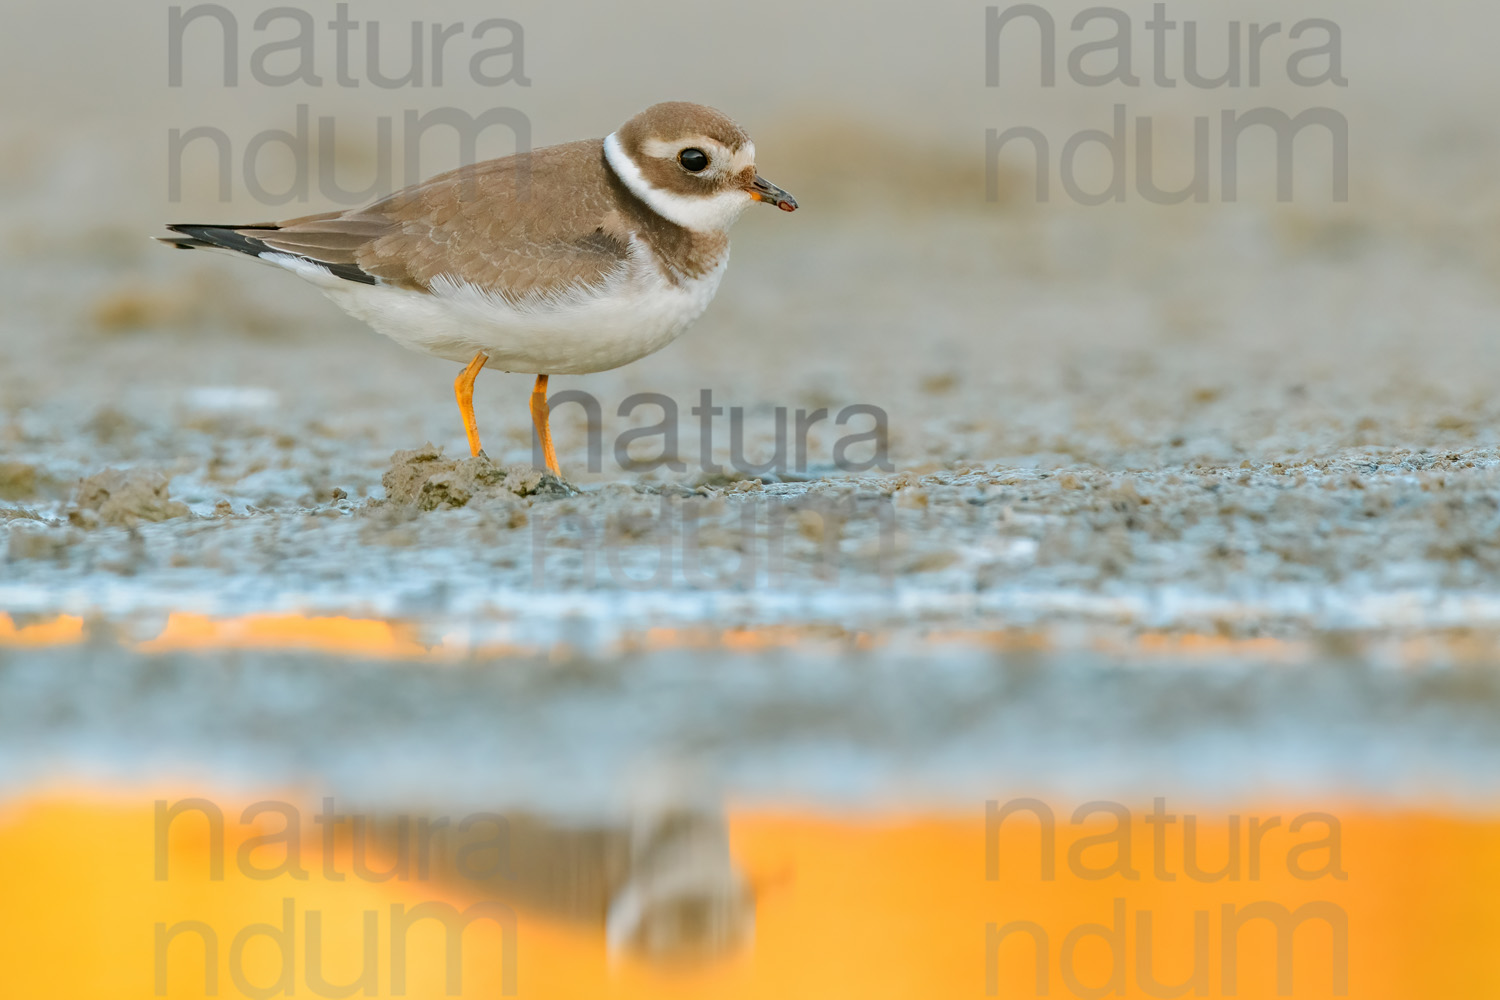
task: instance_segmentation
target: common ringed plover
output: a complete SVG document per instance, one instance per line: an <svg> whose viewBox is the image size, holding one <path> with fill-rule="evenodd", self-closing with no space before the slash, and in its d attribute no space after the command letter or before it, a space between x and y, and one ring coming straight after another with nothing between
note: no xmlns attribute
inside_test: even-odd
<svg viewBox="0 0 1500 1000"><path fill-rule="evenodd" d="M753 141L734 121L711 107L672 101L651 106L605 138L573 142L465 166L412 186L361 209L312 215L277 223L235 226L174 224L162 241L183 249L211 248L244 253L289 270L317 286L339 306L403 346L467 365L455 380L455 391L472 455L482 450L472 405L473 382L483 367L536 374L530 410L549 472L560 476L550 432L546 391L549 375L607 371L651 354L673 341L706 309L721 281L729 258L728 228L753 200L795 211L794 197L757 174Z"/></svg>

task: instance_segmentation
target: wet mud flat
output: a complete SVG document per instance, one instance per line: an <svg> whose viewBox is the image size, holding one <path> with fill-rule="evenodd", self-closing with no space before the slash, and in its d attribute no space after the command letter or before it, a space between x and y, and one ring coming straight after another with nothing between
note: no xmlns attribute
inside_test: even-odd
<svg viewBox="0 0 1500 1000"><path fill-rule="evenodd" d="M1315 668L1292 668L1273 657L1158 654L1131 659L1085 650L926 648L876 650L646 651L599 657L578 653L474 658L440 663L254 650L143 652L98 638L72 647L0 651L0 780L9 794L52 785L206 788L237 796L261 789L310 789L377 812L438 806L451 809L528 808L593 819L627 810L647 779L668 775L672 787L765 804L806 803L837 810L968 809L999 791L1124 799L1173 794L1208 802L1280 798L1492 805L1500 756L1500 679L1476 665L1395 669L1349 651L1327 650Z"/></svg>
<svg viewBox="0 0 1500 1000"><path fill-rule="evenodd" d="M1494 401L1500 303L1491 219L1408 183L1428 162L1396 152L1348 205L1244 203L1169 214L1143 204L1089 209L979 200L978 188L917 156L899 185L931 194L917 204L892 189L800 186L796 234L749 216L735 232L735 262L704 320L673 346L631 367L554 385L598 400L604 452L658 415L618 410L633 395L656 392L675 402L684 469L588 468L592 429L581 406L561 406L553 421L566 484L533 472L525 376L484 373L475 394L488 460L466 458L452 397L455 366L405 352L338 314L319 294L270 269L165 252L145 238L160 220L148 205L85 218L64 176L124 191L115 172L63 174L40 146L7 189L0 294L0 622L21 729L76 773L157 753L99 708L84 715L117 736L95 741L57 694L98 689L162 723L162 768L222 745L221 773L278 759L230 714L219 726L207 707L239 698L289 720L270 692L298 691L329 710L327 752L272 721L329 787L410 773L413 785L444 771L448 732L515 741L486 752L553 761L589 788L603 789L612 762L698 744L729 724L731 789L824 792L893 792L909 763L912 787L977 789L962 765L988 759L1046 780L1152 772L1213 785L1191 763L1233 752L1235 780L1375 785L1381 772L1476 775L1488 759L1486 679L1500 660L1500 408ZM729 412L705 442L690 413L704 393L743 416L742 454L759 463L778 450L776 413L878 407L889 431L884 465L839 466L832 420L807 431L806 464L765 474L733 471ZM268 615L280 626L338 632L326 659L248 644ZM474 762L454 770L483 796L518 801L553 790L538 767L512 788ZM1221 680L1261 721L1175 737L1213 712ZM348 751L361 719L381 719L424 770L370 741ZM1477 685L1472 696L1433 696L1424 684ZM5 766L26 771L26 746L15 743Z"/></svg>
<svg viewBox="0 0 1500 1000"><path fill-rule="evenodd" d="M11 462L6 481L3 603L14 615L83 614L148 628L175 610L225 616L288 611L406 619L441 631L460 625L549 645L591 630L597 643L660 625L784 625L858 630L1085 625L1300 640L1340 631L1384 633L1500 627L1500 602L1491 589L1500 566L1499 459L1489 450L1442 453L1356 449L1310 461L1116 471L1060 462L1049 468L967 464L941 472L829 477L804 482L710 479L575 486L522 466L503 467L484 457L452 459L431 446L396 453L372 489L368 473L290 507L264 508L238 494L179 492L159 469L104 469L51 500L43 492L48 470Z"/></svg>

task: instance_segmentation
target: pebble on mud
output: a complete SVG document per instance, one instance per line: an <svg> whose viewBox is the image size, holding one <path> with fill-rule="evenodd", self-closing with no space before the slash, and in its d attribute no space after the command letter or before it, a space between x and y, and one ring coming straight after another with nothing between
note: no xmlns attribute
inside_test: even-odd
<svg viewBox="0 0 1500 1000"><path fill-rule="evenodd" d="M160 472L139 469L127 470L108 469L80 481L68 513L69 522L84 527L109 526L131 526L139 522L158 522L190 515L190 510L185 504L171 500L168 491L170 479Z"/></svg>
<svg viewBox="0 0 1500 1000"><path fill-rule="evenodd" d="M571 492L563 482L548 473L521 466L502 468L484 455L463 459L444 458L440 448L429 443L418 449L398 451L392 455L390 467L381 478L388 502L429 512L443 507L460 508L474 500L493 497L564 496Z"/></svg>

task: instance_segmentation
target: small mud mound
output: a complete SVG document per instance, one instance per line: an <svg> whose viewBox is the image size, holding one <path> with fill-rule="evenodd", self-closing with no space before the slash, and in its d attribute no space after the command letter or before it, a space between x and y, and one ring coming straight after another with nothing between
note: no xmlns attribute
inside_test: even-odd
<svg viewBox="0 0 1500 1000"><path fill-rule="evenodd" d="M68 513L69 522L84 527L111 526L131 526L139 522L158 522L190 515L187 505L170 499L168 489L170 480L166 475L155 471L107 469L80 481Z"/></svg>
<svg viewBox="0 0 1500 1000"><path fill-rule="evenodd" d="M429 443L418 449L394 452L390 467L382 478L388 502L427 511L443 507L460 508L477 499L505 497L568 496L575 491L552 474L521 466L502 468L483 454L475 458L453 459L443 457L441 449Z"/></svg>
<svg viewBox="0 0 1500 1000"><path fill-rule="evenodd" d="M0 500L19 501L31 500L46 496L61 497L66 490L59 488L60 484L42 468L26 463L0 461Z"/></svg>

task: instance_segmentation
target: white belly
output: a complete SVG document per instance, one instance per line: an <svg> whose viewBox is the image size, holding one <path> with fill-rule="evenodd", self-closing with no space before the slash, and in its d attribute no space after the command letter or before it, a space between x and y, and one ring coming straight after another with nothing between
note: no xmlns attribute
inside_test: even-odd
<svg viewBox="0 0 1500 1000"><path fill-rule="evenodd" d="M334 278L325 271L311 275L305 262L274 261L311 279L342 309L404 346L457 362L468 362L481 350L489 355L488 368L536 374L582 374L616 368L657 351L678 337L706 308L716 292L728 263L728 249L713 271L698 279L674 284L665 278L653 256L638 251L599 290L578 289L559 295L512 301L472 285L439 279L430 294L384 285L365 285Z"/></svg>

